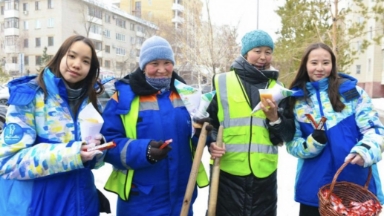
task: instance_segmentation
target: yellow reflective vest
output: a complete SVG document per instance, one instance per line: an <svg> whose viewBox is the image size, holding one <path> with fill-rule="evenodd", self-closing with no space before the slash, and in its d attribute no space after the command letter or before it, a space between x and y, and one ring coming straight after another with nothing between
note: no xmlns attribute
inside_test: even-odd
<svg viewBox="0 0 384 216"><path fill-rule="evenodd" d="M257 111L251 115L252 110L247 101L248 99L243 86L240 80L237 76L234 71L217 75L214 80L216 88L218 107L218 119L220 123L224 127L223 134L223 143L225 143L226 151L220 161L220 169L233 175L242 176L248 175L252 173L255 177L262 178L267 177L277 169L278 157L278 151L277 146L273 146L269 138L269 133L266 124L266 116L262 110ZM270 80L269 88L271 88L276 84L276 80Z"/></svg>
<svg viewBox="0 0 384 216"><path fill-rule="evenodd" d="M114 168L106 183L104 187L105 190L115 193L123 200L126 201L129 199L129 195L132 184L133 174L134 176L134 170L130 169L126 170L122 170ZM139 110L139 96L136 96L133 100L131 104L131 110L125 115L120 115L126 132L126 136L132 139L137 139L136 126ZM208 178L202 163L200 163L197 179L197 185L200 187L206 187L209 183Z"/></svg>

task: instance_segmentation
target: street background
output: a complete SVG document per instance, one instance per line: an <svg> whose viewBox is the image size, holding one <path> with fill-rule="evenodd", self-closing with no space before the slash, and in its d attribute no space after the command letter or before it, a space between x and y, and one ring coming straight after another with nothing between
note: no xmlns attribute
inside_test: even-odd
<svg viewBox="0 0 384 216"><path fill-rule="evenodd" d="M277 216L297 216L299 211L299 204L294 201L294 185L296 170L297 159L287 153L284 146L279 148L278 178L278 197ZM103 187L112 169L111 165L107 164L99 169L94 171L96 185L108 198L111 204L112 214L101 214L106 216L115 215L116 203L117 195L104 191ZM198 197L193 206L195 216L204 216L207 209L207 203L209 191L209 187L198 189ZM375 107L381 117L381 121L384 122L384 98L372 100ZM209 169L209 152L205 149L202 160L207 171ZM380 173L380 178L384 180L384 166L382 160L378 165ZM384 212L379 215L384 216Z"/></svg>

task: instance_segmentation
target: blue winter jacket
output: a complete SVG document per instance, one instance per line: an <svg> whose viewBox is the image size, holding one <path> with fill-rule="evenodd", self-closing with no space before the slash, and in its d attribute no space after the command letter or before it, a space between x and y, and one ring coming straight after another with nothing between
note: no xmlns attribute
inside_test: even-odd
<svg viewBox="0 0 384 216"><path fill-rule="evenodd" d="M104 123L102 133L108 141L114 140L118 146L107 151L105 161L122 170L129 168L134 170L131 189L128 201L124 201L118 198L117 209L117 215L131 215L140 216L157 215L178 216L180 213L187 184L192 165L192 156L190 145L192 125L190 115L173 86L174 79L177 75L173 74L171 90L159 91L155 90L146 82L142 71L138 70L121 81L115 82L118 98L114 96L107 104L103 113ZM140 106L136 125L137 133L137 140L127 136L120 116L129 113L132 100L135 96L140 96ZM153 164L147 160L147 147L151 140L157 141L174 139L170 145L172 149L166 158ZM197 195L197 191L195 187L188 215L192 215L192 205Z"/></svg>
<svg viewBox="0 0 384 216"><path fill-rule="evenodd" d="M95 166L96 160L82 164L80 153L81 143L79 124L76 117L72 115L67 99L66 88L62 79L57 78L46 68L44 75L44 81L48 91L46 101L42 89L38 87L34 76L26 77L9 82L10 94L9 106L6 118L6 126L0 137L0 215L35 216L50 216L54 215L89 216L99 215L99 204L98 197L91 168ZM87 104L88 100L84 100L82 107Z"/></svg>
<svg viewBox="0 0 384 216"><path fill-rule="evenodd" d="M378 114L373 108L371 100L365 91L357 85L357 80L345 74L339 74L342 78L342 83L339 89L341 96L341 101L347 106L340 112L334 112L328 96L328 77L316 82L307 82L306 87L309 93L310 101L308 103L299 97L294 107L296 130L294 138L291 142L286 143L287 151L294 156L299 158L298 162L295 189L295 200L300 203L312 206L318 206L318 199L317 194L320 188L326 184L331 183L336 172L344 162L345 157L350 153L357 153L361 155L365 162L365 167L350 164L346 166L338 177L337 181L343 181L352 182L360 185L364 185L368 176L368 166L372 166L372 178L369 184L369 190L378 196L381 203L384 202L379 176L376 163L381 160L382 149L384 149L383 142L384 127L380 121ZM328 142L324 145L316 141L311 134L314 130L309 120L305 114L311 114L317 123L323 116L327 118L326 123L324 126ZM293 89L299 91L298 95L304 95L301 89ZM304 147L306 142L307 149Z"/></svg>

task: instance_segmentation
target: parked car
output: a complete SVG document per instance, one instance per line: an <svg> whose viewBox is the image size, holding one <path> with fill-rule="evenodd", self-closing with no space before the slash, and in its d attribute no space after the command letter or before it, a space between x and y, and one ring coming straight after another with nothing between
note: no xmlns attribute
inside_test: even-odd
<svg viewBox="0 0 384 216"><path fill-rule="evenodd" d="M4 84L0 86L0 105L8 105L9 94L9 90L7 86L5 85L7 84Z"/></svg>
<svg viewBox="0 0 384 216"><path fill-rule="evenodd" d="M7 110L7 106L4 105L0 105L0 134L1 134L5 125L5 118Z"/></svg>

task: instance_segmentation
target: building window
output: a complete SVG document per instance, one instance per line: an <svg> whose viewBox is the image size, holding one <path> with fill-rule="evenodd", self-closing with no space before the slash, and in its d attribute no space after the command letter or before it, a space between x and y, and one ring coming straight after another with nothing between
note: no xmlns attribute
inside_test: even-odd
<svg viewBox="0 0 384 216"><path fill-rule="evenodd" d="M11 0L13 1L7 0L9 1L5 1L5 10L19 10L19 1L17 0Z"/></svg>
<svg viewBox="0 0 384 216"><path fill-rule="evenodd" d="M360 53L361 49L361 42L359 41L357 41L357 51L359 51Z"/></svg>
<svg viewBox="0 0 384 216"><path fill-rule="evenodd" d="M361 72L361 65L356 65L356 74L360 74Z"/></svg>
<svg viewBox="0 0 384 216"><path fill-rule="evenodd" d="M122 55L125 56L126 53L124 48L119 48L117 46L116 50L116 54L118 55Z"/></svg>
<svg viewBox="0 0 384 216"><path fill-rule="evenodd" d="M371 25L370 29L370 33L369 31L370 37L371 40L373 36L373 29Z"/></svg>
<svg viewBox="0 0 384 216"><path fill-rule="evenodd" d="M5 36L5 45L7 46L11 46L16 45L17 37L19 36Z"/></svg>
<svg viewBox="0 0 384 216"><path fill-rule="evenodd" d="M126 21L122 19L118 18L116 18L116 25L122 28L126 28Z"/></svg>
<svg viewBox="0 0 384 216"><path fill-rule="evenodd" d="M40 47L41 45L41 39L39 38L35 38L35 41L36 47Z"/></svg>
<svg viewBox="0 0 384 216"><path fill-rule="evenodd" d="M135 6L134 15L138 17L141 17L141 3L142 2L139 1L135 2Z"/></svg>
<svg viewBox="0 0 384 216"><path fill-rule="evenodd" d="M41 28L41 24L40 20L36 20L36 24L35 22L36 26L35 24L35 29L40 29Z"/></svg>
<svg viewBox="0 0 384 216"><path fill-rule="evenodd" d="M88 15L92 17L96 17L97 18L102 19L102 12L101 8L99 8L92 6L88 6Z"/></svg>
<svg viewBox="0 0 384 216"><path fill-rule="evenodd" d="M109 68L110 68L110 61L109 60L105 60L104 63L104 67Z"/></svg>
<svg viewBox="0 0 384 216"><path fill-rule="evenodd" d="M48 0L48 7L49 9L53 9L54 7L53 0Z"/></svg>
<svg viewBox="0 0 384 216"><path fill-rule="evenodd" d="M23 3L23 11L28 11L28 3Z"/></svg>
<svg viewBox="0 0 384 216"><path fill-rule="evenodd" d="M108 38L110 38L110 31L106 29L103 30L103 35Z"/></svg>
<svg viewBox="0 0 384 216"><path fill-rule="evenodd" d="M29 28L28 21L23 21L24 30L28 30Z"/></svg>
<svg viewBox="0 0 384 216"><path fill-rule="evenodd" d="M39 1L35 1L35 10L40 10L40 6Z"/></svg>
<svg viewBox="0 0 384 216"><path fill-rule="evenodd" d="M16 64L18 59L17 57L12 57L12 63Z"/></svg>
<svg viewBox="0 0 384 216"><path fill-rule="evenodd" d="M28 39L24 39L24 48L28 48L28 44L29 40Z"/></svg>
<svg viewBox="0 0 384 216"><path fill-rule="evenodd" d="M102 68L102 62L103 64L102 58L98 58L100 68L101 66Z"/></svg>
<svg viewBox="0 0 384 216"><path fill-rule="evenodd" d="M94 44L96 50L102 50L102 42L101 41L97 41L93 40L93 44Z"/></svg>
<svg viewBox="0 0 384 216"><path fill-rule="evenodd" d="M42 60L41 56L35 56L35 65L41 65L42 64Z"/></svg>
<svg viewBox="0 0 384 216"><path fill-rule="evenodd" d="M48 37L48 46L54 46L54 37Z"/></svg>
<svg viewBox="0 0 384 216"><path fill-rule="evenodd" d="M110 53L110 46L109 45L105 45L105 51L106 53Z"/></svg>
<svg viewBox="0 0 384 216"><path fill-rule="evenodd" d="M1 6L0 10L1 8L1 15L4 15L4 6Z"/></svg>
<svg viewBox="0 0 384 216"><path fill-rule="evenodd" d="M54 18L49 18L47 21L47 27L50 28L54 27Z"/></svg>
<svg viewBox="0 0 384 216"><path fill-rule="evenodd" d="M118 33L116 33L116 40L123 41L125 41L125 35Z"/></svg>
<svg viewBox="0 0 384 216"><path fill-rule="evenodd" d="M90 27L90 32L101 35L102 33L102 29L101 25L94 24L92 23Z"/></svg>
<svg viewBox="0 0 384 216"><path fill-rule="evenodd" d="M28 56L24 56L24 65L29 65L29 57Z"/></svg>
<svg viewBox="0 0 384 216"><path fill-rule="evenodd" d="M19 28L19 19L14 17L10 18L8 18L4 19L5 25L6 30L8 28Z"/></svg>
<svg viewBox="0 0 384 216"><path fill-rule="evenodd" d="M135 27L135 26L132 22L130 25L130 30L133 31L134 31Z"/></svg>
<svg viewBox="0 0 384 216"><path fill-rule="evenodd" d="M109 14L105 14L105 21L106 23L110 23L111 21L111 16Z"/></svg>

